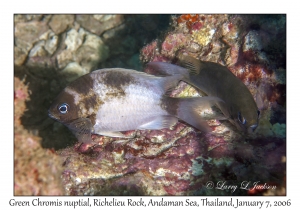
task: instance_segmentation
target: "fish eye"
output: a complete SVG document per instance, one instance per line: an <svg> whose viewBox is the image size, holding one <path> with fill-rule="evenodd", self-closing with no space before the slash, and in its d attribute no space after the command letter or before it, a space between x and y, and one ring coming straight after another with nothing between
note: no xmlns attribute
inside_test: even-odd
<svg viewBox="0 0 300 210"><path fill-rule="evenodd" d="M68 112L70 108L68 104L66 103L64 103L59 106L58 107L58 111L62 114L66 114Z"/></svg>
<svg viewBox="0 0 300 210"><path fill-rule="evenodd" d="M246 119L243 117L242 116L240 112L238 112L238 119L240 122L241 123L244 125L245 123L246 125Z"/></svg>
<svg viewBox="0 0 300 210"><path fill-rule="evenodd" d="M260 112L261 111L257 110L258 118L260 117Z"/></svg>

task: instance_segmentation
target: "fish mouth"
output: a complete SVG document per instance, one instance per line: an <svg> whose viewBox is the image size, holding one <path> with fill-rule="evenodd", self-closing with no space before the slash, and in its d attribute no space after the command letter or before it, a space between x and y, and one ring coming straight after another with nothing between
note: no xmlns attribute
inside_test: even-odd
<svg viewBox="0 0 300 210"><path fill-rule="evenodd" d="M48 116L51 118L56 119L56 117L52 114L50 110L48 110Z"/></svg>
<svg viewBox="0 0 300 210"><path fill-rule="evenodd" d="M249 126L248 130L247 130L249 134L252 134L256 129L258 125L256 124L252 124L254 125Z"/></svg>

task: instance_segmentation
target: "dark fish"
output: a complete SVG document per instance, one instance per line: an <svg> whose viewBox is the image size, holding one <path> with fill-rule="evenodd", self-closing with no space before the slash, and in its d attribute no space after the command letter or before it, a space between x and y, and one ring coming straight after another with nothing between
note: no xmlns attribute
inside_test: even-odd
<svg viewBox="0 0 300 210"><path fill-rule="evenodd" d="M201 130L209 131L210 129L204 120L202 120L197 112L197 109L206 108L220 99L213 97L185 98L174 98L166 96L165 93L172 88L176 87L177 83L184 77L178 74L170 76L159 77L132 70L118 68L98 70L83 76L74 81L62 91L53 103L49 110L49 116L59 121L67 126L76 136L80 142L91 143L91 133L115 137L126 137L119 131L138 130L142 130L147 129L154 130L171 127L180 119Z"/></svg>
<svg viewBox="0 0 300 210"><path fill-rule="evenodd" d="M171 75L180 74L184 76L183 80L204 92L209 96L217 97L221 99L217 104L220 109L228 120L240 130L245 132L252 133L257 128L259 116L260 113L254 100L252 95L244 83L238 78L226 67L216 63L197 60L197 59L182 53L179 57L180 64L184 67L162 62L151 62L147 65L157 73L165 75Z"/></svg>

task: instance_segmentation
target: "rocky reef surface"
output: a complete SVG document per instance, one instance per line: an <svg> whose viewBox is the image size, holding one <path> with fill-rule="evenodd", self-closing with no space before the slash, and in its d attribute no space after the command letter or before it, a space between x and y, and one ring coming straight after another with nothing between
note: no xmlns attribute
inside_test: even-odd
<svg viewBox="0 0 300 210"><path fill-rule="evenodd" d="M15 146L15 194L74 195L285 195L286 147L286 15L190 15L15 15ZM232 124L225 120L217 120L208 116L218 110L203 110L203 114L214 131L210 133L203 133L181 122L171 128L157 131L127 131L136 133L136 138L132 139L113 138L93 135L93 144L80 144L64 125L47 118L47 111L53 99L69 82L82 75L101 68L121 67L147 71L144 65L151 61L162 61L177 64L176 55L182 51L201 60L215 62L226 66L247 85L261 112L259 125L254 135L249 136L238 132ZM181 81L177 88L170 94L175 97L198 96L203 94ZM246 189L231 190L228 186L249 185ZM30 181L22 179L23 173L35 178ZM46 167L30 167L37 161ZM29 98L27 90L18 91L24 86L30 91ZM48 190L49 185L53 185L52 191ZM23 103L17 103L21 96ZM33 156L28 158L27 152ZM38 147L34 152L29 152Z"/></svg>
<svg viewBox="0 0 300 210"><path fill-rule="evenodd" d="M21 79L14 77L14 83L15 87L14 92L14 165L14 195L64 195L64 188L62 184L61 175L63 171L62 160L53 149L45 149L41 147L41 137L25 129L22 124L20 119L26 109L25 102L29 100L28 94L29 96L28 88Z"/></svg>

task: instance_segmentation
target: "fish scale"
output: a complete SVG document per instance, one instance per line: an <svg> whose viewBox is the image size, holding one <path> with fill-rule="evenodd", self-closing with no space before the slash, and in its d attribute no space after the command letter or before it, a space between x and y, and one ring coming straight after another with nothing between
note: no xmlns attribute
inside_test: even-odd
<svg viewBox="0 0 300 210"><path fill-rule="evenodd" d="M151 91L153 90L145 87L148 86L152 86L151 81L147 80L143 82L144 86L130 85L125 88L126 98L114 98L109 101L102 106L99 110L97 114L97 119L95 127L95 131L105 131L113 129L118 131L127 130L133 130L142 125L148 122L150 118L160 115L168 115L167 111L162 109L159 105L163 91L158 89L155 91Z"/></svg>

